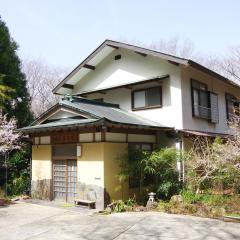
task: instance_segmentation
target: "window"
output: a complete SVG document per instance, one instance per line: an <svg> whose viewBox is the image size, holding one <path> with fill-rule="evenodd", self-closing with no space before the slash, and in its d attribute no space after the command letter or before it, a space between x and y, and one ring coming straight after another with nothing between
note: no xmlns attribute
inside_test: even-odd
<svg viewBox="0 0 240 240"><path fill-rule="evenodd" d="M152 150L152 144L146 143L133 143L129 144L129 161L130 167L132 164L135 165L134 162L139 161L140 161L142 151L151 152ZM141 169L137 168L133 171L132 175L129 176L129 188L138 188L140 184L140 170ZM144 185L149 185L153 180L152 181L152 176L148 175L146 175L144 181Z"/></svg>
<svg viewBox="0 0 240 240"><path fill-rule="evenodd" d="M193 116L198 117L209 119L210 119L210 111L209 100L208 96L207 85L202 83L195 80L192 80L192 91L193 109Z"/></svg>
<svg viewBox="0 0 240 240"><path fill-rule="evenodd" d="M193 116L209 120L213 123L217 123L219 122L218 101L218 95L215 93L211 92L207 90L207 85L198 81L192 79L191 84L192 102L192 106Z"/></svg>
<svg viewBox="0 0 240 240"><path fill-rule="evenodd" d="M235 115L240 116L240 103L237 99L237 98L232 95L227 93L226 96L226 106L227 120L231 121Z"/></svg>
<svg viewBox="0 0 240 240"><path fill-rule="evenodd" d="M155 87L151 88L140 90L133 91L132 96L132 109L136 110L139 109L144 109L148 108L161 107L162 103L162 94L161 87Z"/></svg>

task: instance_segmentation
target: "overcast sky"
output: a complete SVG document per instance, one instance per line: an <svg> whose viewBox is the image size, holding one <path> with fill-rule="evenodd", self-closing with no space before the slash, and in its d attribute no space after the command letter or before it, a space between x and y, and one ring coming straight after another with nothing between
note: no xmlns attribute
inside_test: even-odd
<svg viewBox="0 0 240 240"><path fill-rule="evenodd" d="M236 45L240 45L240 0L229 0L225 1L215 0L203 0L199 1L185 0L90 0L17 0L0 0L0 14L10 30L12 37L16 40L20 47L19 54L21 58L40 58L44 59L51 64L64 66L68 68L73 68L101 43L107 38L115 40L123 40L141 42L144 44L150 44L161 39L169 39L177 36L183 39L189 39L193 41L196 49L202 53L225 54L229 46Z"/></svg>

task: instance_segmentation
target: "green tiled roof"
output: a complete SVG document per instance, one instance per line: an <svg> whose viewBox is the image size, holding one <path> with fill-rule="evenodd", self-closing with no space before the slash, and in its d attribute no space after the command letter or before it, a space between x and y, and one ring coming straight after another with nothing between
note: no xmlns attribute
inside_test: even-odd
<svg viewBox="0 0 240 240"><path fill-rule="evenodd" d="M26 127L17 130L25 132L29 132L33 130L42 130L51 128L52 129L56 129L68 127L71 128L78 126L85 125L94 124L102 122L102 119L68 119L64 121L62 120L55 121L43 124Z"/></svg>
<svg viewBox="0 0 240 240"><path fill-rule="evenodd" d="M33 125L20 129L18 131L29 132L51 129L73 128L75 127L94 124L95 125L100 124L106 121L116 124L120 124L133 125L140 127L149 128L149 127L156 128L169 128L158 123L141 117L133 113L131 113L119 108L119 106L115 104L105 103L85 99L77 97L72 97L68 99L61 100L58 104L51 108L47 111L34 122ZM39 124L40 120L46 118L50 112L61 107L69 109L86 115L90 118L86 119L73 119L69 118L65 119L61 119L45 123Z"/></svg>
<svg viewBox="0 0 240 240"><path fill-rule="evenodd" d="M73 98L73 101L63 100L59 103L59 104L63 106L67 106L76 110L90 114L92 117L101 118L105 118L109 120L118 123L120 123L138 125L157 127L167 127L158 123L139 116L136 114L128 112L122 109L120 109L118 105L114 104L103 103L85 99L79 98Z"/></svg>

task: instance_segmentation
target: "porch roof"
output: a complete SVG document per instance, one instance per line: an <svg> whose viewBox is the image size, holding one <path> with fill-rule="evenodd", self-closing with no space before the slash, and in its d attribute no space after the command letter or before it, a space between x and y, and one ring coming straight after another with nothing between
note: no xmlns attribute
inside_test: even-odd
<svg viewBox="0 0 240 240"><path fill-rule="evenodd" d="M102 122L102 119L68 119L66 120L60 120L43 124L42 124L31 126L26 127L18 129L18 131L24 132L26 133L35 132L43 130L47 130L52 129L52 130L63 129L67 128L71 129L76 127L90 125L100 123Z"/></svg>
<svg viewBox="0 0 240 240"><path fill-rule="evenodd" d="M68 97L58 103L43 114L30 126L23 128L17 130L28 133L39 131L63 129L70 129L79 127L92 126L101 126L109 124L122 125L126 125L130 127L146 129L164 129L168 130L172 129L161 124L141 117L135 114L131 113L119 108L118 104L113 104L85 99L77 97ZM41 123L41 119L46 119L51 113L55 109L62 108L62 107L73 110L89 117L85 119L80 119L64 118L49 122Z"/></svg>
<svg viewBox="0 0 240 240"><path fill-rule="evenodd" d="M185 136L190 136L205 137L210 137L214 138L216 137L227 138L232 135L230 134L219 133L211 132L202 131L192 130L185 129L181 130L178 131L182 132Z"/></svg>

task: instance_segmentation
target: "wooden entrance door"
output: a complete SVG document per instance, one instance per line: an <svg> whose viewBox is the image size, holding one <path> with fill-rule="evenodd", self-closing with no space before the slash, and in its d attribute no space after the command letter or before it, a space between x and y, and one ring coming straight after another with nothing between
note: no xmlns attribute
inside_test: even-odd
<svg viewBox="0 0 240 240"><path fill-rule="evenodd" d="M54 160L53 165L53 196L54 200L58 200L73 201L76 196L77 192L77 161L75 160Z"/></svg>

